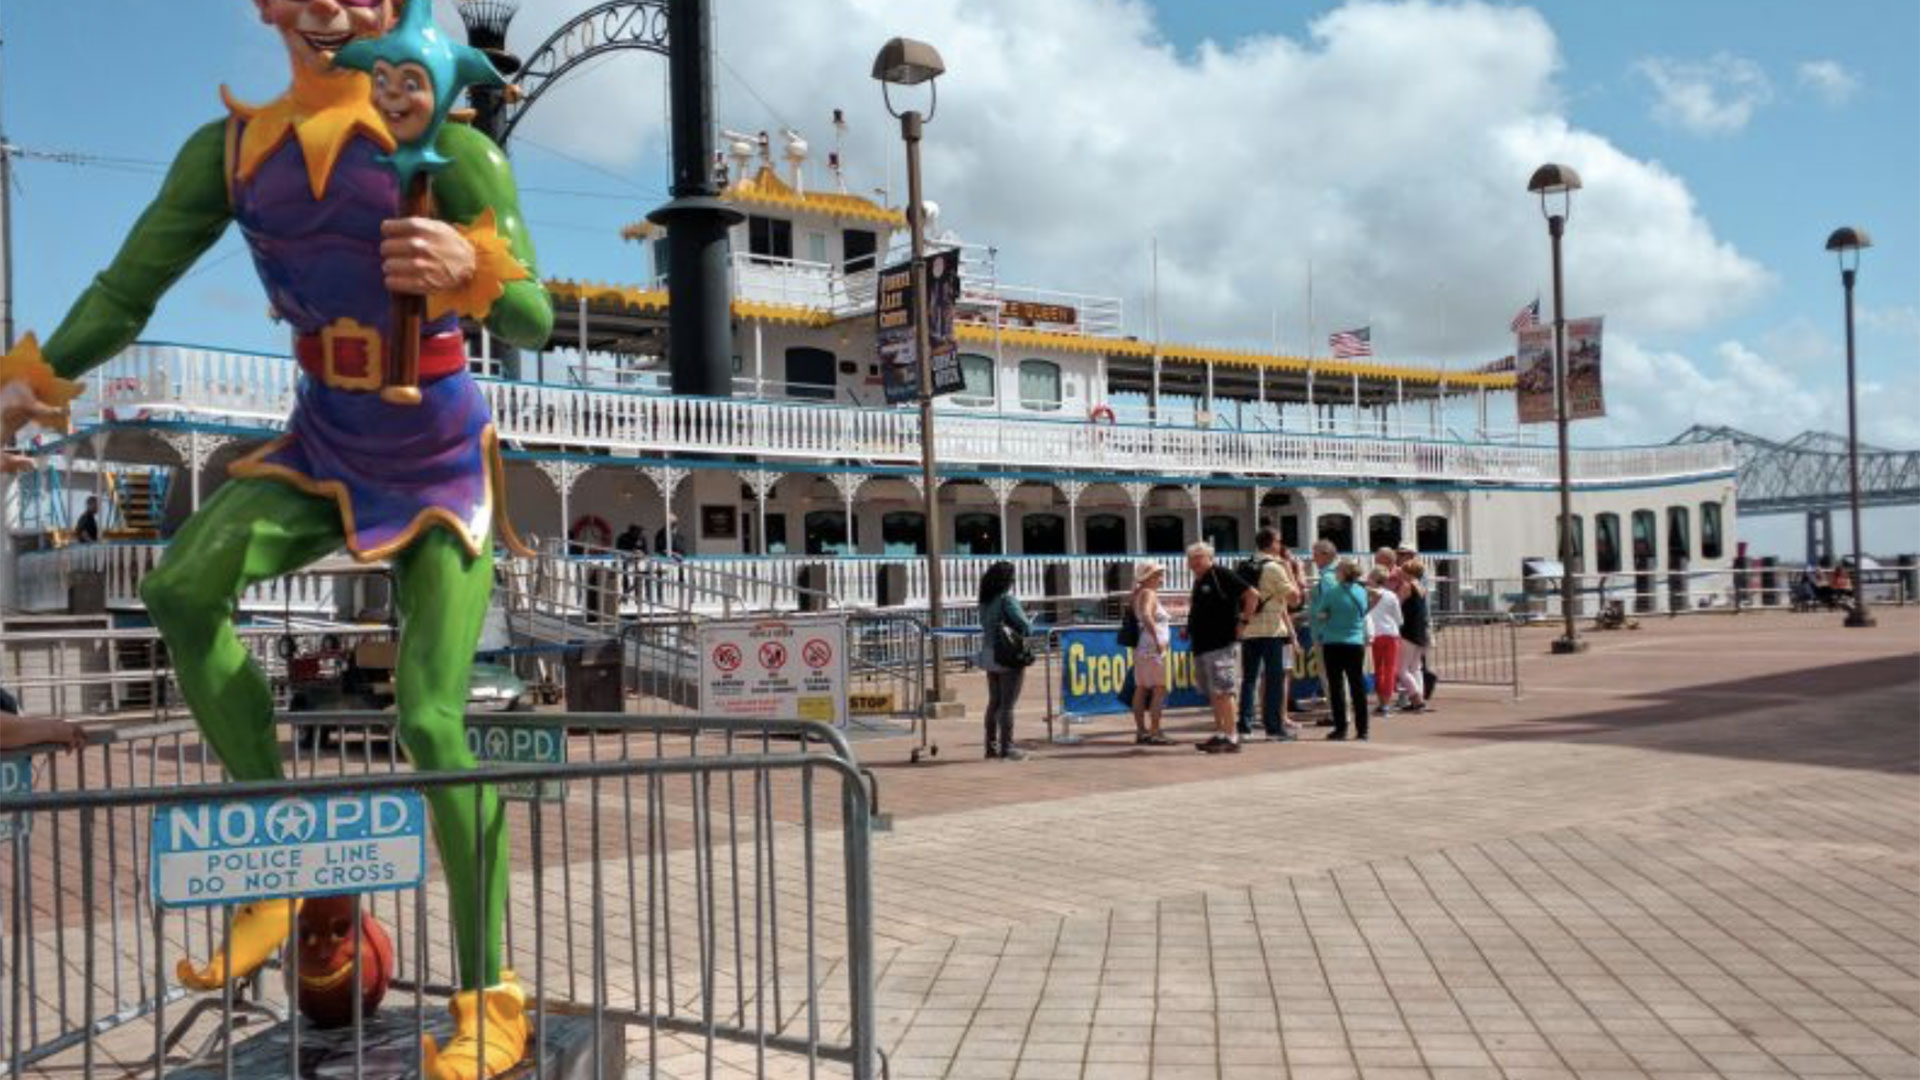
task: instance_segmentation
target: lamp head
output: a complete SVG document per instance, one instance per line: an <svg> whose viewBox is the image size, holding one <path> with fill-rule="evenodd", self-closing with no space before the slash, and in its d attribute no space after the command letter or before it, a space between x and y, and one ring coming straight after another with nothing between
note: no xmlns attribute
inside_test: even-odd
<svg viewBox="0 0 1920 1080"><path fill-rule="evenodd" d="M884 83L905 86L916 85L936 78L945 73L944 64L937 50L928 43L896 36L886 43L875 58L872 70L872 77Z"/></svg>
<svg viewBox="0 0 1920 1080"><path fill-rule="evenodd" d="M1577 172L1570 166L1549 162L1535 170L1528 183L1528 191L1539 194L1543 216L1551 221L1556 218L1563 222L1570 216L1571 192L1581 188L1582 184ZM1548 197L1555 195L1560 197L1560 208L1557 214L1549 209Z"/></svg>
<svg viewBox="0 0 1920 1080"><path fill-rule="evenodd" d="M1849 275L1857 270L1861 251L1871 246L1870 238L1865 230L1854 227L1840 227L1831 233L1825 244L1826 249L1835 253L1844 275Z"/></svg>

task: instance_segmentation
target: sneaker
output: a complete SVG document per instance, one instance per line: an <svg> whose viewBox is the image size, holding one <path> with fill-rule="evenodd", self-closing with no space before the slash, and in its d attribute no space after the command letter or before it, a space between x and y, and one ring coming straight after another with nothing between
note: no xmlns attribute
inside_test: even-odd
<svg viewBox="0 0 1920 1080"><path fill-rule="evenodd" d="M1390 715L1395 711L1395 707L1384 704L1376 706L1375 715L1384 717Z"/></svg>
<svg viewBox="0 0 1920 1080"><path fill-rule="evenodd" d="M1143 741L1146 745L1155 746L1168 746L1175 745L1174 740L1159 732L1155 732L1146 736Z"/></svg>
<svg viewBox="0 0 1920 1080"><path fill-rule="evenodd" d="M1221 744L1227 741L1224 736L1216 733L1209 738L1195 745L1197 749L1203 752L1211 752Z"/></svg>
<svg viewBox="0 0 1920 1080"><path fill-rule="evenodd" d="M1361 733L1357 735L1357 741L1370 741L1369 735L1366 733Z"/></svg>
<svg viewBox="0 0 1920 1080"><path fill-rule="evenodd" d="M1001 759L1009 761L1022 761L1029 759L1029 754L1025 751L1017 747L1007 747L1001 753Z"/></svg>
<svg viewBox="0 0 1920 1080"><path fill-rule="evenodd" d="M1230 741L1222 743L1217 752L1229 754L1236 754L1242 752L1242 744L1239 742Z"/></svg>
<svg viewBox="0 0 1920 1080"><path fill-rule="evenodd" d="M1269 737L1263 730L1257 730L1243 731L1239 740L1242 743L1256 741L1263 741Z"/></svg>
<svg viewBox="0 0 1920 1080"><path fill-rule="evenodd" d="M1298 737L1296 733L1292 731L1288 731L1284 729L1277 733L1267 733L1266 740L1272 742L1289 742L1298 741Z"/></svg>
<svg viewBox="0 0 1920 1080"><path fill-rule="evenodd" d="M1344 741L1348 739L1348 735L1346 731L1342 730L1336 730L1326 736L1326 741Z"/></svg>

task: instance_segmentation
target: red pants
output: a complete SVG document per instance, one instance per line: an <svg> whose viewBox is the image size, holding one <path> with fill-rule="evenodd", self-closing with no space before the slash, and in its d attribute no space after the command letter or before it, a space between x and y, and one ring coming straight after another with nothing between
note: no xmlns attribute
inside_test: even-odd
<svg viewBox="0 0 1920 1080"><path fill-rule="evenodd" d="M1396 636L1376 636L1372 642L1372 651L1376 694L1383 700L1390 700L1398 678L1398 662L1400 638Z"/></svg>

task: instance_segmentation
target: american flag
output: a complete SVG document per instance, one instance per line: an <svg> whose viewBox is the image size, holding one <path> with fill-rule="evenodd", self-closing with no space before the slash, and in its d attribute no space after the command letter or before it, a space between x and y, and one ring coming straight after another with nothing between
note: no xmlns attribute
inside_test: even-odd
<svg viewBox="0 0 1920 1080"><path fill-rule="evenodd" d="M1337 359L1346 359L1358 357L1371 357L1373 353L1370 342L1370 327L1364 327L1353 330L1337 332L1330 336L1329 341L1333 357Z"/></svg>
<svg viewBox="0 0 1920 1080"><path fill-rule="evenodd" d="M1510 325L1511 332L1517 333L1525 329L1539 325L1540 302L1537 296L1532 302L1523 306L1513 318Z"/></svg>

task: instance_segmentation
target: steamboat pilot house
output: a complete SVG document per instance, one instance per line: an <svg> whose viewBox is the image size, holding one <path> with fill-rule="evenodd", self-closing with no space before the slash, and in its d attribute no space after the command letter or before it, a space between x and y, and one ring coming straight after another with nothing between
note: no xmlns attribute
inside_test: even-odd
<svg viewBox="0 0 1920 1080"><path fill-rule="evenodd" d="M1325 536L1346 552L1410 542L1438 565L1443 605L1478 603L1471 579L1520 578L1525 560L1556 552L1557 456L1547 440L1492 428L1490 415L1511 415L1511 373L1460 373L1417 364L1335 360L1144 340L1128 335L1121 300L1003 283L992 247L963 243L931 222L935 243L960 250L963 288L955 329L966 387L936 403L941 536L927 536L917 410L885 405L875 344L876 267L902 257L906 230L902 212L845 189L836 154L820 187L808 183L805 143L790 133L778 165L765 139L731 137L725 197L747 216L731 233L734 397L712 400L673 394L666 378L667 280L638 273L628 284L552 279L557 331L546 351L505 363L480 339L474 357L506 451L508 504L519 532L561 553L567 544L604 545L637 524L650 551L673 550L720 581L820 586L850 605L924 605L924 554L930 543L943 553L948 596L964 604L989 560L1012 559L1023 596L1097 597L1126 586L1133 559L1163 559L1172 589L1186 586L1183 548L1201 537L1228 553L1249 549L1256 528L1271 523L1294 549ZM38 447L49 466L16 487L10 513L18 568L17 607L64 611L76 580L96 583L108 608L137 614L139 582L185 517L226 477L226 464L271 436L289 410L297 369L287 358L175 345L139 345L95 372L71 434ZM1575 450L1576 570L1627 573L1725 567L1731 554L1733 460L1724 444ZM261 611L342 609L323 580L294 578L248 596ZM105 496L107 530L98 544L68 544L78 501L94 490ZM623 234L653 256L665 234L642 224Z"/></svg>

